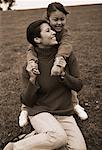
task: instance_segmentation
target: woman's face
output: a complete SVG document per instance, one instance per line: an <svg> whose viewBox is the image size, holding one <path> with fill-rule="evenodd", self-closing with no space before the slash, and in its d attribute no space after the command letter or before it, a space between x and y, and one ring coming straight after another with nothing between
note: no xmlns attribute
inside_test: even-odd
<svg viewBox="0 0 102 150"><path fill-rule="evenodd" d="M58 10L55 11L51 13L49 18L49 22L52 28L57 32L61 32L63 29L66 23L66 15L62 12Z"/></svg>
<svg viewBox="0 0 102 150"><path fill-rule="evenodd" d="M41 31L40 34L41 35L40 40L40 44L42 44L44 46L51 46L59 43L56 41L56 38L55 33L56 35L55 31L51 30L51 27L48 25L50 24L44 23L40 26Z"/></svg>

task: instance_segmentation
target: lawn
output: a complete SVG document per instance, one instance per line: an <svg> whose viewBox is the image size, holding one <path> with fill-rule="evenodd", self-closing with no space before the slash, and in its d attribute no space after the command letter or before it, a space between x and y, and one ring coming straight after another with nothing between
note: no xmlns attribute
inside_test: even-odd
<svg viewBox="0 0 102 150"><path fill-rule="evenodd" d="M88 120L82 122L76 115L75 117L81 129L86 140L87 145L89 150L102 150L102 5L92 5L88 6L66 7L67 11L68 9L70 13L68 19L66 28L70 27L72 35L73 43L73 50L78 60L80 68L80 73L83 80L84 85L83 89L79 93L80 104L84 107L87 112L89 116ZM12 11L0 12L0 145L1 149L10 141L19 134L26 133L30 132L31 128L30 125L23 129L18 126L18 115L19 117L21 103L20 102L20 94L22 90L21 69L22 65L26 60L26 52L28 45L26 38L26 29L29 24L33 21L42 18L42 15L45 11L45 9L38 9L34 10Z"/></svg>

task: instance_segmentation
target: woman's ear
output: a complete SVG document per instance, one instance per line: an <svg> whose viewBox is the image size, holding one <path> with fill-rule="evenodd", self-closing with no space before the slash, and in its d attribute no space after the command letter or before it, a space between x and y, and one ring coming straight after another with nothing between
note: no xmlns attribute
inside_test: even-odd
<svg viewBox="0 0 102 150"><path fill-rule="evenodd" d="M35 39L34 37L34 42L37 42L35 43L40 44L41 41L40 38L36 37Z"/></svg>

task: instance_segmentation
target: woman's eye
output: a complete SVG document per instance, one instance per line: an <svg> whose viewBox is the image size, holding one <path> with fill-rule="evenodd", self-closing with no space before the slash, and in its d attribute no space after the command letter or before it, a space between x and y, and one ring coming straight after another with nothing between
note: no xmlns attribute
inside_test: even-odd
<svg viewBox="0 0 102 150"><path fill-rule="evenodd" d="M50 30L51 29L47 29L46 32L49 32Z"/></svg>

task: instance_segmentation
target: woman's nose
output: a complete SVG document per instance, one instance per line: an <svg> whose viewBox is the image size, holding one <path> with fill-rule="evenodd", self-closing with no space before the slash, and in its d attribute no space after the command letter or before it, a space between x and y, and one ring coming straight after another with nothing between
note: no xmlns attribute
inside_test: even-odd
<svg viewBox="0 0 102 150"><path fill-rule="evenodd" d="M53 35L57 34L56 33L55 31L51 30Z"/></svg>

